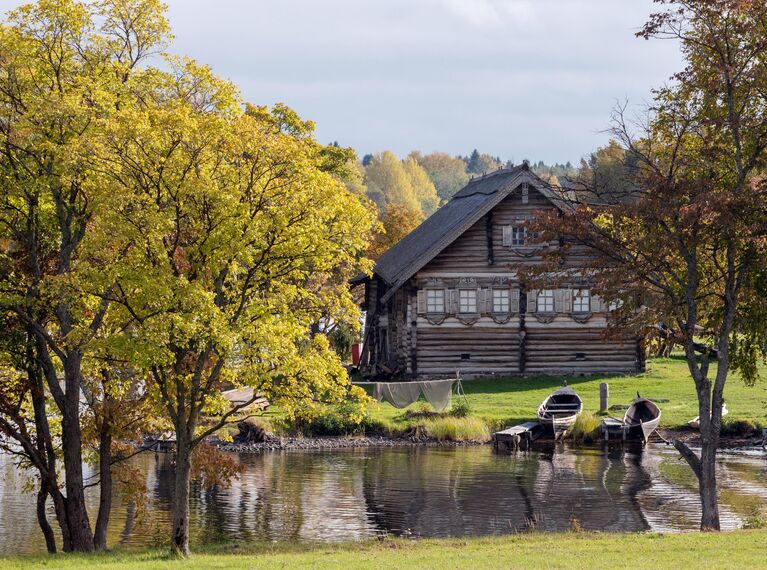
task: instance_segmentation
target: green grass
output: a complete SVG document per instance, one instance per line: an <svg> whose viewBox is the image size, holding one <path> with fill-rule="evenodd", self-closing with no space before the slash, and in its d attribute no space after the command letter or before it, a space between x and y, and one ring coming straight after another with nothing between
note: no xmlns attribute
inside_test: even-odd
<svg viewBox="0 0 767 570"><path fill-rule="evenodd" d="M490 430L486 422L479 418L473 417L461 417L446 416L424 421L420 424L424 427L427 435L439 441L462 441L485 442L490 441L491 437Z"/></svg>
<svg viewBox="0 0 767 570"><path fill-rule="evenodd" d="M578 415L574 423L567 431L566 436L572 438L577 442L592 443L599 438L602 420L602 417L592 412L587 410Z"/></svg>
<svg viewBox="0 0 767 570"><path fill-rule="evenodd" d="M235 570L289 568L336 569L421 568L571 568L606 569L629 568L633 570L665 568L759 568L765 565L763 546L767 541L767 530L753 530L724 533L646 534L595 534L591 533L525 534L502 537L408 541L399 539L334 545L293 545L279 544L249 546L241 549L231 545L204 549L187 560L170 559L163 551L116 552L96 555L61 555L53 557L22 557L0 560L0 568L18 569L37 568L63 569L106 568L111 570L198 569L230 569Z"/></svg>
<svg viewBox="0 0 767 570"><path fill-rule="evenodd" d="M688 421L698 415L695 389L684 359L674 356L666 359L650 359L647 364L647 372L634 376L553 377L547 376L521 377L502 377L474 380L464 380L462 384L471 409L471 415L485 420L492 429L534 419L537 408L547 395L566 381L583 398L585 410L596 412L599 407L599 386L602 381L609 384L609 406L629 404L637 392L658 402L662 410L661 427L672 428L686 426ZM732 374L726 383L725 394L730 420L740 419L753 420L758 426L767 427L767 381L747 387L736 374ZM386 403L374 405L371 412L372 419L387 427L394 433L404 431L414 425L414 419L406 417L405 410L399 410ZM608 414L622 417L623 409L613 409ZM408 409L416 409L424 404L418 401ZM762 372L767 374L767 368L762 366ZM711 376L716 372L712 365Z"/></svg>

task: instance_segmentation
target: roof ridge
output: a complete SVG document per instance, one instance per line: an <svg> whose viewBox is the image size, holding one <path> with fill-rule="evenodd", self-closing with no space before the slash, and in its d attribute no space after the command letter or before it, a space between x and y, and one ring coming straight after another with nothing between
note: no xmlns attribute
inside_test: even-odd
<svg viewBox="0 0 767 570"><path fill-rule="evenodd" d="M477 182L485 180L493 176L500 174L516 172L525 170L529 170L529 165L525 162L521 163L521 164L513 166L510 168L500 167L494 171L487 173L482 174L475 177L471 176L467 186L469 186Z"/></svg>

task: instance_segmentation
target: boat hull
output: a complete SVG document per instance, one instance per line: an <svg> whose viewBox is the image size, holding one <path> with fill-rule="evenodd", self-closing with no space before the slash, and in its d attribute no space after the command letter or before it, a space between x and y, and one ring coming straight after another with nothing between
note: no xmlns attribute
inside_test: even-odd
<svg viewBox="0 0 767 570"><path fill-rule="evenodd" d="M655 403L648 399L644 398L637 398L629 406L624 417L624 424L627 428L627 438L647 442L652 433L658 428L661 417L661 410Z"/></svg>
<svg viewBox="0 0 767 570"><path fill-rule="evenodd" d="M542 427L545 434L557 436L564 432L573 425L581 411L583 406L581 398L571 389L565 387L550 394L542 403L539 407L537 413L538 420Z"/></svg>

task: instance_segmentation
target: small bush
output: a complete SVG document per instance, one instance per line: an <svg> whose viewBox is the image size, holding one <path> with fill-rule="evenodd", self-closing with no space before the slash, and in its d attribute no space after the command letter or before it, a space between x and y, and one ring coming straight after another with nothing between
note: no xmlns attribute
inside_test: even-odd
<svg viewBox="0 0 767 570"><path fill-rule="evenodd" d="M592 443L599 439L601 423L601 418L592 412L588 411L583 411L577 417L575 422L567 431L566 436L571 437L575 442Z"/></svg>
<svg viewBox="0 0 767 570"><path fill-rule="evenodd" d="M746 437L754 435L760 428L759 422L757 420L750 418L742 418L738 419L727 417L722 418L721 431L721 435Z"/></svg>
<svg viewBox="0 0 767 570"><path fill-rule="evenodd" d="M308 417L299 417L294 420L291 427L306 436L331 436L358 435L364 433L366 420L368 420L367 409L364 403L350 401L338 405L326 406L316 413Z"/></svg>
<svg viewBox="0 0 767 570"><path fill-rule="evenodd" d="M432 420L428 420L421 425L429 436L439 441L460 441L483 442L489 441L491 437L490 431L488 426L482 419L471 417L461 418L450 416L445 416Z"/></svg>
<svg viewBox="0 0 767 570"><path fill-rule="evenodd" d="M764 509L760 506L753 506L749 515L745 519L743 526L746 529L762 529L767 528L767 518Z"/></svg>
<svg viewBox="0 0 767 570"><path fill-rule="evenodd" d="M450 409L450 414L455 417L460 418L464 418L470 415L471 411L471 407L466 397L461 397L453 402Z"/></svg>
<svg viewBox="0 0 767 570"><path fill-rule="evenodd" d="M264 441L274 436L275 432L274 428L269 420L261 417L250 417L237 424L238 434L234 438L236 441L244 443L249 442L259 442Z"/></svg>

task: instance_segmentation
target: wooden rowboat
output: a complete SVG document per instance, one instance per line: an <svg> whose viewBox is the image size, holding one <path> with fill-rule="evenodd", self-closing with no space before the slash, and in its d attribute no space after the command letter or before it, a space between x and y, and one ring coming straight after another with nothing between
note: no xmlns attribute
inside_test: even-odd
<svg viewBox="0 0 767 570"><path fill-rule="evenodd" d="M657 428L659 424L661 416L661 410L654 402L637 394L638 397L630 404L624 416L623 422L627 429L627 436L632 439L640 439L646 443L651 435Z"/></svg>
<svg viewBox="0 0 767 570"><path fill-rule="evenodd" d="M555 435L555 437L563 432L573 424L583 407L583 403L580 397L570 388L566 386L549 395L542 403L537 410L537 417L544 430Z"/></svg>
<svg viewBox="0 0 767 570"><path fill-rule="evenodd" d="M688 422L688 425L691 429L698 430L700 429L700 419L697 415L694 419ZM722 412L721 416L723 417L727 415L728 411L726 406L723 402Z"/></svg>

